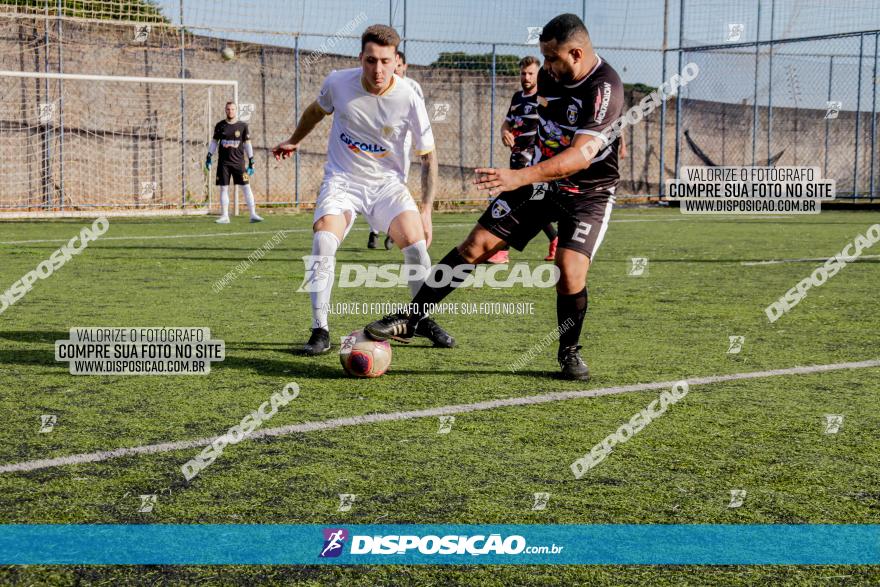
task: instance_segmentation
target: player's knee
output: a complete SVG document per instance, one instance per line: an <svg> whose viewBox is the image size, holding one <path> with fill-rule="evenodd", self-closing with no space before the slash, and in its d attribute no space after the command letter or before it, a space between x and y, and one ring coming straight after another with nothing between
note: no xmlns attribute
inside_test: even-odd
<svg viewBox="0 0 880 587"><path fill-rule="evenodd" d="M474 230L457 249L464 259L471 263L479 262L484 258L486 258L495 252L495 250L504 246L504 242L487 231L483 230Z"/></svg>
<svg viewBox="0 0 880 587"><path fill-rule="evenodd" d="M582 259L568 258L557 256L556 264L560 271L560 277L556 287L558 293L568 295L578 293L586 286L589 263L584 263Z"/></svg>

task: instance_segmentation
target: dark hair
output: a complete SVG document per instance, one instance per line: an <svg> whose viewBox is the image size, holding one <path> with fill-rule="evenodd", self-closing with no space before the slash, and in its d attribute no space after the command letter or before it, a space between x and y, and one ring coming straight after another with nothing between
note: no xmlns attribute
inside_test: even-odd
<svg viewBox="0 0 880 587"><path fill-rule="evenodd" d="M405 53L402 51L397 51L397 56L400 57L402 63L405 64L407 63Z"/></svg>
<svg viewBox="0 0 880 587"><path fill-rule="evenodd" d="M231 105L229 104L235 105L235 102L233 101L229 101L224 105L226 106Z"/></svg>
<svg viewBox="0 0 880 587"><path fill-rule="evenodd" d="M527 56L520 60L519 65L520 69L533 65L537 65L540 69L540 63L538 59L533 56Z"/></svg>
<svg viewBox="0 0 880 587"><path fill-rule="evenodd" d="M361 50L363 51L367 43L371 42L381 46L391 46L396 50L400 42L400 37L394 28L386 25L376 24L368 27L361 36Z"/></svg>
<svg viewBox="0 0 880 587"><path fill-rule="evenodd" d="M588 32L581 18L574 14L566 13L557 16L550 20L543 28L539 40L544 43L556 40L558 44L562 44L570 40L575 36L581 33L589 38Z"/></svg>

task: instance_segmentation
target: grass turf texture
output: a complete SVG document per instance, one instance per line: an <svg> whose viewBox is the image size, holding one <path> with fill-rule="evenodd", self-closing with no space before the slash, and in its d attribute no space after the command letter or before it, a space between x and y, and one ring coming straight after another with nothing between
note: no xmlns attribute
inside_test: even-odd
<svg viewBox="0 0 880 587"><path fill-rule="evenodd" d="M814 217L750 218L684 217L675 210L618 209L590 275L590 305L583 340L594 378L589 384L556 380L555 343L515 374L508 367L556 327L553 289L470 289L456 291L447 302L534 302L535 315L504 316L436 315L459 340L455 350L396 345L389 374L369 381L344 378L335 352L313 359L290 352L306 341L310 322L308 295L295 292L303 277L302 255L310 254L310 214L271 217L261 224L214 225L212 219L110 220L110 231L7 310L0 319L0 408L6 417L0 436L0 464L221 434L292 380L303 392L262 427L570 390L877 358L876 294L880 265L870 258L848 266L772 325L762 310L821 263L817 261L742 267L741 261L831 256L880 218L880 213L826 212ZM880 517L880 424L877 368L694 386L688 396L578 481L568 466L660 394L653 391L457 415L450 434L438 434L437 418L365 425L232 445L191 483L185 484L179 467L201 450L193 449L0 476L0 523L876 523ZM76 568L18 567L0 569L0 581L32 584L198 582L214 583L475 584L868 584L880 581L876 567L481 567L267 568L223 567ZM69 376L66 363L55 363L53 342L82 326L205 326L226 343L226 359L207 376ZM0 242L56 238L58 242L0 244L0 288L10 287L89 221L0 222ZM400 263L400 251L367 250L365 226L361 223L339 249L337 263ZM436 261L465 236L476 215L437 215L431 254ZM211 286L281 229L293 232L218 294ZM336 289L332 302L407 302L408 289ZM374 317L362 315L330 315L332 343ZM510 260L541 264L547 243L540 234L523 254L513 251ZM843 429L836 435L824 434L824 414L844 414ZM649 258L648 276L627 275L631 257ZM139 494L159 494L153 513L138 513ZM339 492L358 494L351 512L337 512ZM729 489L747 490L744 506L728 510ZM40 414L57 414L55 431L39 435ZM551 493L547 511L531 511L535 491ZM726 354L730 335L746 336L741 354Z"/></svg>

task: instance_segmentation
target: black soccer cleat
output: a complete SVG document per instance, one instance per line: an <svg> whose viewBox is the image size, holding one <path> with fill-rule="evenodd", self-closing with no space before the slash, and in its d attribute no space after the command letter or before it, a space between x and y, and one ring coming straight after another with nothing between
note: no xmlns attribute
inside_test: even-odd
<svg viewBox="0 0 880 587"><path fill-rule="evenodd" d="M369 234L367 247L370 249L377 249L378 245L378 233L370 232Z"/></svg>
<svg viewBox="0 0 880 587"><path fill-rule="evenodd" d="M587 381L590 379L590 372L587 365L580 356L579 351L582 347L578 345L561 348L558 355L558 359L561 369L561 375L564 379Z"/></svg>
<svg viewBox="0 0 880 587"><path fill-rule="evenodd" d="M451 348L455 346L455 339L441 327L430 317L425 317L417 323L415 330L415 336L427 338L433 342L435 347Z"/></svg>
<svg viewBox="0 0 880 587"><path fill-rule="evenodd" d="M331 348L329 331L323 328L313 328L309 341L303 346L303 353L310 356L316 356L327 352Z"/></svg>
<svg viewBox="0 0 880 587"><path fill-rule="evenodd" d="M380 341L391 339L404 343L410 343L415 333L415 327L413 319L409 314L401 313L384 316L382 319L375 321L369 324L364 328L364 332L372 339Z"/></svg>
<svg viewBox="0 0 880 587"><path fill-rule="evenodd" d="M384 241L384 246L386 250L391 250L393 247L394 243L393 239L389 236L386 236L385 240Z"/></svg>

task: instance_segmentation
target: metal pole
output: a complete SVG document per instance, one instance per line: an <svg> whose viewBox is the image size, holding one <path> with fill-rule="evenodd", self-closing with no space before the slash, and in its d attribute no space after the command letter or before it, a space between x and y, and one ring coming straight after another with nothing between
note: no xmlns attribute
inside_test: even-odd
<svg viewBox="0 0 880 587"><path fill-rule="evenodd" d="M393 26L393 15L392 0L389 0L389 5L388 3L389 9L389 26Z"/></svg>
<svg viewBox="0 0 880 587"><path fill-rule="evenodd" d="M44 153L42 185L43 197L43 206L48 209L51 205L51 179L50 175L51 167L51 145L50 138L51 122L45 123L43 131ZM49 49L50 45L48 7L48 2L46 8L46 15L44 37L44 72L49 74ZM45 103L50 105L49 82L48 77L45 82Z"/></svg>
<svg viewBox="0 0 880 587"><path fill-rule="evenodd" d="M857 102L856 106L855 133L855 149L853 169L853 200L857 199L858 191L858 163L860 135L860 109L862 81L863 49L864 41L863 33L860 37L860 50L858 64Z"/></svg>
<svg viewBox="0 0 880 587"><path fill-rule="evenodd" d="M872 202L874 198L875 182L875 160L877 156L876 138L877 124L877 118L876 105L878 78L878 42L880 42L880 33L875 33L875 46L873 70L872 109L871 148L870 169L870 201Z"/></svg>
<svg viewBox="0 0 880 587"><path fill-rule="evenodd" d="M233 182L234 205L234 209L233 214L238 217L239 211L239 195L238 186ZM233 87L233 101L235 104L237 111L239 106L239 91L238 82L236 81Z"/></svg>
<svg viewBox="0 0 880 587"><path fill-rule="evenodd" d="M467 188L465 176L465 153L464 130L464 85L460 79L458 84L459 90L459 106L458 110L459 114L459 126L458 139L460 172L462 188L462 193L466 192Z"/></svg>
<svg viewBox="0 0 880 587"><path fill-rule="evenodd" d="M491 80L491 92L490 115L490 159L489 166L494 168L494 142L495 136L494 125L495 105L496 83L496 45L492 43Z"/></svg>
<svg viewBox="0 0 880 587"><path fill-rule="evenodd" d="M267 128L266 78L265 53L265 45L261 45L260 52L260 60L261 68L260 72L261 82L261 106L262 140L264 147L268 145ZM265 195L266 200L268 203L271 186L268 170L269 166L269 155L267 150L265 159L264 157Z"/></svg>
<svg viewBox="0 0 880 587"><path fill-rule="evenodd" d="M294 71L295 84L294 101L294 117L297 124L299 120L299 115L300 103L299 105L300 91L299 34L295 38ZM300 181L300 156L298 148L294 155L295 176L294 181L294 206L299 207Z"/></svg>
<svg viewBox="0 0 880 587"><path fill-rule="evenodd" d="M665 139L666 111L666 100L662 98L661 103L660 124L659 147L659 200L664 196L664 169L665 159L664 155ZM662 57L661 83L666 80L667 70L666 66L668 46L668 22L669 0L664 0L664 11L663 34L662 49L661 53Z"/></svg>
<svg viewBox="0 0 880 587"><path fill-rule="evenodd" d="M582 0L582 20L585 21L586 21L586 0Z"/></svg>
<svg viewBox="0 0 880 587"><path fill-rule="evenodd" d="M825 152L824 159L823 178L828 178L829 152L829 137L830 123L827 114L825 119L824 142L824 150ZM828 88L827 99L830 103L832 96L833 66L833 55L831 55L829 61Z"/></svg>
<svg viewBox="0 0 880 587"><path fill-rule="evenodd" d="M681 88L676 89L675 139L675 176L677 179L679 173L681 152L680 151L680 139L681 117L682 104L681 97ZM678 72L682 72L683 60L684 16L684 0L680 0L678 61Z"/></svg>
<svg viewBox="0 0 880 587"><path fill-rule="evenodd" d="M207 108L207 119L206 123L207 137L207 144L210 145L210 142L213 138L211 125L213 121L212 116L212 106L213 102L212 95L212 89L209 85L207 92L208 101ZM210 212L212 205L213 188L210 179L210 171L207 174L207 189L208 211ZM218 158L218 164L219 162L219 156Z"/></svg>
<svg viewBox="0 0 880 587"><path fill-rule="evenodd" d="M59 80L59 129L60 133L59 138L59 198L60 208L64 210L64 159L63 155L64 139L64 83L63 78ZM63 62L63 31L62 8L62 0L58 0L57 4L58 10L58 66L60 75L64 73Z"/></svg>
<svg viewBox="0 0 880 587"><path fill-rule="evenodd" d="M405 51L406 36L407 16L407 0L403 0L403 15L402 36L402 40L403 50Z"/></svg>
<svg viewBox="0 0 880 587"><path fill-rule="evenodd" d="M180 89L181 141L181 206L186 207L186 130L185 126L186 112L185 89L182 85ZM179 10L180 24L180 79L186 79L185 66L185 41L184 18L184 0L180 0Z"/></svg>
<svg viewBox="0 0 880 587"><path fill-rule="evenodd" d="M769 67L768 92L767 134L767 157L768 163L771 158L772 130L772 103L773 81L773 45L774 31L775 9L775 0L771 0L770 40L768 49Z"/></svg>
<svg viewBox="0 0 880 587"><path fill-rule="evenodd" d="M761 0L757 0L758 7L757 16L757 26L755 48L755 67L753 97L753 116L752 149L752 166L756 165L756 150L758 127L758 89L760 37L761 4Z"/></svg>

